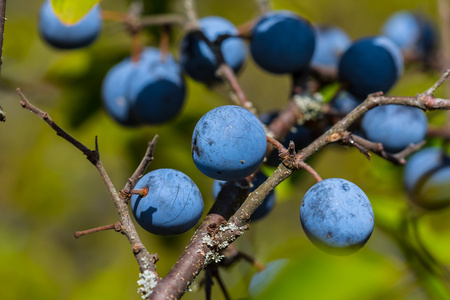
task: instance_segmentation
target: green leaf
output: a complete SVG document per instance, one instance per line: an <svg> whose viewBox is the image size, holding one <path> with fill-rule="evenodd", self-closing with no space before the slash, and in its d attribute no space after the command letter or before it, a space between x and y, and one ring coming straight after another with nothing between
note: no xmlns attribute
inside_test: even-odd
<svg viewBox="0 0 450 300"><path fill-rule="evenodd" d="M52 7L53 7L56 14L60 20L64 23L68 25L74 24L80 20L96 5L101 1L99 0L51 0Z"/></svg>

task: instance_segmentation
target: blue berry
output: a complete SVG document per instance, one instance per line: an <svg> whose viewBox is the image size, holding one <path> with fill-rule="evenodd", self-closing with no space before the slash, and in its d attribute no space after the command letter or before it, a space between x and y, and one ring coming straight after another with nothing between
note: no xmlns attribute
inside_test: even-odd
<svg viewBox="0 0 450 300"><path fill-rule="evenodd" d="M358 40L353 43L342 56L338 66L338 76L340 81L349 92L359 99L365 99L368 94L380 91L386 93L394 85L401 75L403 71L403 58L400 49L392 41L385 37L381 36L379 37L371 37Z"/></svg>
<svg viewBox="0 0 450 300"><path fill-rule="evenodd" d="M204 115L198 122L195 127L192 138L192 154L194 162L198 169L206 175L215 179L230 181L244 178L250 175L258 169L264 158L267 144L264 128L256 116L246 109L238 106L230 105L215 108Z"/></svg>
<svg viewBox="0 0 450 300"><path fill-rule="evenodd" d="M421 142L425 137L427 129L427 119L425 113L418 108L400 105L386 105L373 108L364 114L361 125L363 132L370 141L381 143L386 151L394 153L401 151L411 144L415 144Z"/></svg>
<svg viewBox="0 0 450 300"><path fill-rule="evenodd" d="M139 120L143 123L151 125L164 123L174 118L182 109L186 95L185 82L182 75L180 66L169 53L163 57L159 49L148 47L142 52L139 66L135 71L133 78L129 86L129 98L135 114Z"/></svg>
<svg viewBox="0 0 450 300"><path fill-rule="evenodd" d="M436 42L436 35L435 30L429 20L420 15L405 11L399 11L389 17L384 24L382 29L383 35L389 38L400 47L405 56L414 58L423 59L427 58L435 48Z"/></svg>
<svg viewBox="0 0 450 300"><path fill-rule="evenodd" d="M337 178L330 178L317 183L307 191L302 200L300 211L300 220L305 233L312 243L321 249L327 252L338 255L345 255L356 251L363 247L371 235L374 227L374 217L372 207L370 201L361 189L354 184L346 180Z"/></svg>
<svg viewBox="0 0 450 300"><path fill-rule="evenodd" d="M215 74L219 65L213 52L208 45L197 36L196 33L191 32L184 37L181 43L181 47L180 62L185 72L193 79L207 84L211 84L220 80ZM239 71L245 62L247 57L247 48L245 44L240 38L232 37L222 42L220 49L223 55L225 62L232 68L235 73ZM210 16L199 20L200 28L208 40L214 42L219 35L227 34L232 35L237 35L239 30L230 22L223 18L215 16Z"/></svg>
<svg viewBox="0 0 450 300"><path fill-rule="evenodd" d="M252 36L250 42L250 48L251 54L255 62L263 69L269 72L277 74L284 74L300 72L304 72L309 66L310 61L313 55L315 44L315 34L313 26L307 21L301 17L289 11L273 11L265 14L258 20L252 32Z"/></svg>
<svg viewBox="0 0 450 300"><path fill-rule="evenodd" d="M316 26L316 42L313 56L311 60L311 65L314 66L320 67L337 69L338 62L341 56L347 49L351 44L351 40L347 34L343 30L338 27L332 26Z"/></svg>
<svg viewBox="0 0 450 300"><path fill-rule="evenodd" d="M128 125L147 124L152 125L166 122L174 118L181 110L183 106L185 98L185 83L181 73L181 69L170 54L166 54L164 59L159 49L148 47L142 52L140 61L134 63L129 57L110 69L105 78L102 88L103 103L108 113L118 122L124 125Z"/></svg>
<svg viewBox="0 0 450 300"><path fill-rule="evenodd" d="M139 124L139 121L132 111L128 93L130 84L133 79L134 72L137 65L133 63L130 59L126 59L111 68L107 73L103 81L102 92L103 105L107 112L114 120L123 125L130 126Z"/></svg>
<svg viewBox="0 0 450 300"><path fill-rule="evenodd" d="M102 20L100 7L97 5L93 7L89 13L76 23L71 25L66 25L56 16L50 0L46 0L42 6L39 13L39 31L44 40L54 47L62 49L74 49L87 46L95 40L101 31Z"/></svg>
<svg viewBox="0 0 450 300"><path fill-rule="evenodd" d="M267 215L273 208L275 204L276 197L274 189L266 197L263 202L254 212L251 216L251 220L254 221L261 219ZM258 172L255 178L252 183L252 187L250 188L249 193L253 192L257 188L263 183L267 180L267 176L263 172ZM215 200L226 181L215 180L213 184L213 196Z"/></svg>
<svg viewBox="0 0 450 300"><path fill-rule="evenodd" d="M187 231L197 224L202 215L204 206L202 197L198 188L192 180L182 172L171 169L158 169L144 175L137 183L135 189L148 188L148 194L144 197L137 195L132 195L131 200L131 209L136 220L140 226L151 233L158 235L175 235L183 233Z"/></svg>
<svg viewBox="0 0 450 300"><path fill-rule="evenodd" d="M416 205L426 209L439 209L448 206L450 202L450 158L443 153L442 149L429 147L421 150L411 156L407 161L403 174L403 180L404 186L411 199Z"/></svg>

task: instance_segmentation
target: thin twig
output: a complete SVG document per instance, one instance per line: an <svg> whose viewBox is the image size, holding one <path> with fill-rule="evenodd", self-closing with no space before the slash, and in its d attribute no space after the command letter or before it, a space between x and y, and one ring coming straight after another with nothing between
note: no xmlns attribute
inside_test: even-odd
<svg viewBox="0 0 450 300"><path fill-rule="evenodd" d="M430 96L432 96L435 91L447 80L450 75L450 69L449 69L447 70L446 70L436 83L426 91L423 94Z"/></svg>
<svg viewBox="0 0 450 300"><path fill-rule="evenodd" d="M18 88L17 91L21 99L20 103L22 107L34 113L40 117L60 136L80 150L97 169L112 199L116 208L122 230L121 231L127 238L137 261L141 272L149 271L155 274L155 278L159 278L156 272L156 268L155 264L158 259L157 254L150 254L145 248L140 239L133 222L130 217L127 205L119 195L101 162L98 150L98 145L96 140L95 150L91 150L62 129L53 121L49 115L33 105L29 102L21 91Z"/></svg>
<svg viewBox="0 0 450 300"><path fill-rule="evenodd" d="M341 142L346 145L355 147L369 159L370 155L369 151L370 151L381 157L386 160L391 162L397 165L404 165L406 162L405 158L414 152L415 152L424 146L425 141L420 142L416 144L411 144L403 150L397 153L390 153L385 151L381 143L372 142L361 137L357 135L352 134L346 131L343 138Z"/></svg>
<svg viewBox="0 0 450 300"><path fill-rule="evenodd" d="M21 92L20 88L17 88L17 92L21 98L20 103L22 107L36 114L40 117L55 131L57 135L62 137L81 151L87 158L91 163L95 165L99 160L99 153L95 150L91 150L73 137L57 125L46 112L43 111L33 105L26 99L25 95Z"/></svg>
<svg viewBox="0 0 450 300"><path fill-rule="evenodd" d="M148 146L143 158L139 165L133 174L128 180L128 181L125 186L122 190L123 192L128 193L133 189L137 182L143 175L151 161L154 159L153 154L155 147L159 137L158 135L155 135L153 139L148 143Z"/></svg>
<svg viewBox="0 0 450 300"><path fill-rule="evenodd" d="M113 228L116 232L120 232L122 229L120 222L116 222L115 224L112 224L99 227L86 230L82 231L77 231L74 233L74 237L77 239L82 236L98 232L103 231L109 230L113 230Z"/></svg>

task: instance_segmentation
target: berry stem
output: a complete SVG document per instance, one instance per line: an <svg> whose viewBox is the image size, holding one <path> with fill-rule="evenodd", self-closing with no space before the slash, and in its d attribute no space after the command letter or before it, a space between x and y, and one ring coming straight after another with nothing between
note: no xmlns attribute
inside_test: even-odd
<svg viewBox="0 0 450 300"><path fill-rule="evenodd" d="M110 230L114 229L116 232L120 232L122 229L120 222L116 222L115 224L112 224L99 227L86 230L82 231L77 231L74 233L74 237L77 239L82 236L98 232L103 231Z"/></svg>
<svg viewBox="0 0 450 300"><path fill-rule="evenodd" d="M310 165L303 161L299 161L298 163L298 167L301 168L305 169L306 171L312 175L317 182L321 182L323 179L321 177L314 168L313 169Z"/></svg>
<svg viewBox="0 0 450 300"><path fill-rule="evenodd" d="M249 110L257 116L257 112L253 105L247 98L237 79L235 74L231 68L225 63L223 63L218 67L217 74L229 85L231 92L231 96L230 94L231 99L239 105Z"/></svg>
<svg viewBox="0 0 450 300"><path fill-rule="evenodd" d="M133 194L138 195L142 197L143 197L147 196L148 192L148 190L145 186L144 188L138 189L134 189L130 191L130 194Z"/></svg>
<svg viewBox="0 0 450 300"><path fill-rule="evenodd" d="M170 41L169 37L170 33L170 26L168 25L162 25L161 28L161 37L160 41L161 57L161 62L165 62L167 58L169 51L169 45Z"/></svg>
<svg viewBox="0 0 450 300"><path fill-rule="evenodd" d="M132 56L132 61L135 63L139 62L141 56L142 48L142 41L140 32L135 32L131 34L132 44L131 48Z"/></svg>
<svg viewBox="0 0 450 300"><path fill-rule="evenodd" d="M248 39L251 37L251 33L256 23L257 19L254 19L238 26L238 36L244 39Z"/></svg>

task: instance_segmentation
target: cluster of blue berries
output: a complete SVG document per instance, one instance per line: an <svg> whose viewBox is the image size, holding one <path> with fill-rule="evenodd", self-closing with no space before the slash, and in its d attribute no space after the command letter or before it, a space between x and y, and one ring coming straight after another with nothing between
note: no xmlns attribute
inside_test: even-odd
<svg viewBox="0 0 450 300"><path fill-rule="evenodd" d="M168 53L152 47L143 49L138 60L127 58L112 67L105 76L102 88L103 104L109 115L120 124L128 126L161 124L172 119L181 112L186 96L184 74L209 86L221 81L216 73L219 66L224 62L237 74L250 56L261 69L274 74L287 74L306 78L311 68L335 70L341 89L331 101L331 107L343 114L347 114L362 102L371 93L389 91L401 76L406 58L427 60L435 47L435 35L432 26L422 17L406 12L401 12L391 17L384 25L382 35L367 37L352 41L346 33L338 27L315 25L291 11L273 11L263 15L256 20L250 34L248 47L233 24L224 18L212 16L199 19L199 29L187 33L181 41L179 63ZM273 154L266 157L267 150L266 132L262 123L268 124L278 116L277 112L257 117L247 109L233 105L225 105L211 110L200 119L193 130L191 148L193 161L201 172L214 180L214 199L224 182L243 179L257 172L251 193L268 178L259 170L265 159L267 165L279 165L279 158ZM370 201L360 188L345 179L331 178L317 183L304 195L300 210L300 220L307 237L316 245L325 251L340 255L355 252L367 242L373 231L374 217ZM161 235L171 235L183 233L195 226L203 213L203 198L195 183L183 173L170 169L158 169L149 173L139 180L136 188L147 188L147 195L133 195L131 201L132 211L138 223L147 231ZM427 118L420 109L398 105L387 105L375 108L366 113L361 123L361 130L368 140L382 144L385 151L396 153L423 140L427 129ZM412 156L405 169L405 187L416 205L426 208L440 208L449 205L447 188L450 177L449 159L441 150L429 148ZM57 18L49 0L46 0L40 11L39 31L44 40L56 48L73 49L87 46L97 38L101 29L101 11L97 5L81 20L74 25L66 25ZM282 141L285 148L292 139L299 148L307 146L316 137L310 127L298 124ZM274 206L276 196L272 191L250 219L256 220L266 216Z"/></svg>

